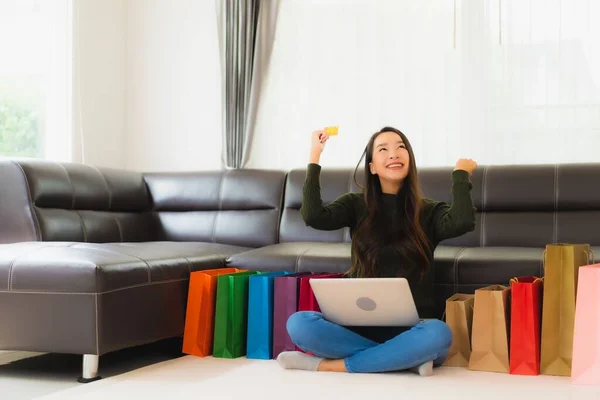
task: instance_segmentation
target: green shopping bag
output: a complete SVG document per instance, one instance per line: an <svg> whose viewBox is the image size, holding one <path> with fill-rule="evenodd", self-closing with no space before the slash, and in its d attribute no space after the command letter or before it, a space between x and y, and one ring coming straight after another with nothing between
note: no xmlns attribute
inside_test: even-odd
<svg viewBox="0 0 600 400"><path fill-rule="evenodd" d="M220 358L236 358L246 355L247 313L249 276L261 273L257 271L247 271L244 272L222 275L217 278L217 290L215 310L215 321L213 351L213 357Z"/></svg>

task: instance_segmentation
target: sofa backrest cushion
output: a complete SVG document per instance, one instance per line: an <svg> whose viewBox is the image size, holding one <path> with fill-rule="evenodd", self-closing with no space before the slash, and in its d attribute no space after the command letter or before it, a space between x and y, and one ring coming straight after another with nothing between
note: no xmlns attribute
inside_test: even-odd
<svg viewBox="0 0 600 400"><path fill-rule="evenodd" d="M2 191L0 209L0 243L28 241L127 242L162 240L189 241L204 241L252 247L258 247L281 242L318 241L327 242L350 242L349 230L318 231L306 226L299 213L305 170L297 169L288 173L265 170L241 170L209 172L140 174L135 172L91 167L86 165L27 159L0 159L0 187ZM463 236L445 241L445 245L468 246L515 246L540 247L556 242L600 244L600 236L595 234L600 222L600 164L581 164L498 166L480 166L472 176L474 205L477 209L475 230ZM419 173L424 194L427 198L451 202L452 167L420 168ZM324 168L321 174L322 197L326 204L345 193L360 191L353 178L354 168L336 169ZM362 170L357 173L357 182L363 182Z"/></svg>
<svg viewBox="0 0 600 400"><path fill-rule="evenodd" d="M600 163L587 164L533 165L505 166L480 166L470 178L473 184L472 195L474 205L477 209L475 230L457 238L446 240L442 244L471 247L492 246L541 247L555 242L600 244L600 235L594 234L600 223ZM291 171L287 180L280 241L350 241L347 229L331 232L323 232L307 227L299 214L305 170L300 169ZM451 203L452 167L424 167L418 170L424 197ZM356 192L360 191L353 178L354 168L330 169L324 168L321 173L322 200L326 204L348 191ZM359 183L364 182L362 170L356 175Z"/></svg>
<svg viewBox="0 0 600 400"><path fill-rule="evenodd" d="M302 202L302 190L306 174L306 170L302 169L294 169L288 175L285 190L285 195L280 232L279 241L283 243L288 242L308 242L312 241L327 242L350 242L349 228L346 228L334 231L320 231L307 226L301 217L300 210ZM321 193L324 204L332 203L338 196L353 190L352 179L351 173L349 169L325 169L321 170Z"/></svg>
<svg viewBox="0 0 600 400"><path fill-rule="evenodd" d="M259 247L277 243L285 178L286 174L281 171L257 170L245 169L208 172L156 173L144 175L160 222L159 231L159 240L212 242L250 247Z"/></svg>
<svg viewBox="0 0 600 400"><path fill-rule="evenodd" d="M2 191L10 192L7 197L11 203L5 210L10 209L18 216L20 226L28 231L12 237L10 233L2 233L2 242L9 242L29 240L92 242L134 242L155 240L156 228L156 220L151 211L151 201L142 175L138 173L109 169L99 169L88 165L69 163L62 163L31 159L21 160L0 160L3 183Z"/></svg>

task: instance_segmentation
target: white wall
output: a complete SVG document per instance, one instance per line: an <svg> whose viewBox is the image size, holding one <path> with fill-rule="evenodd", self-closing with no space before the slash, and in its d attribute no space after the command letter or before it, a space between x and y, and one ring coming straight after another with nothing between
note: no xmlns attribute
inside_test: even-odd
<svg viewBox="0 0 600 400"><path fill-rule="evenodd" d="M172 0L75 0L74 104L73 161L99 166L145 171L167 171L217 169L221 168L221 132L219 59L214 1ZM81 106L82 125L80 125L79 103Z"/></svg>
<svg viewBox="0 0 600 400"><path fill-rule="evenodd" d="M453 165L460 156L474 158L482 164L496 164L597 161L600 141L600 25L594 23L600 16L600 3L583 0L499 0L427 2L412 0L288 0L282 2L269 74L266 80L257 120L257 127L249 167L285 168L303 167L307 164L311 132L330 124L340 124L340 135L329 142L321 161L324 166L355 166L370 135L385 125L392 125L404 131L412 142L419 165Z"/></svg>
<svg viewBox="0 0 600 400"><path fill-rule="evenodd" d="M127 5L127 56L126 61L127 115L125 148L126 152L125 166L129 169L148 171L163 171L219 169L221 165L221 108L219 62L215 4L213 0L128 0Z"/></svg>
<svg viewBox="0 0 600 400"><path fill-rule="evenodd" d="M126 166L128 151L125 147L126 125L126 86L125 75L127 39L126 34L126 9L124 0L74 0L73 55L74 59L73 72L74 76L73 93L73 161L104 167L122 168Z"/></svg>

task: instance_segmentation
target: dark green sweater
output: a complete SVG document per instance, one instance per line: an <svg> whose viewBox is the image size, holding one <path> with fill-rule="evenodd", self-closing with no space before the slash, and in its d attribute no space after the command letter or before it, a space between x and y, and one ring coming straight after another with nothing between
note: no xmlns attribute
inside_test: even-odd
<svg viewBox="0 0 600 400"><path fill-rule="evenodd" d="M421 318L434 318L433 283L433 251L441 241L461 235L473 230L475 226L475 214L476 210L473 206L470 192L472 188L468 172L457 170L452 173L453 182L451 206L444 202L424 199L421 223L429 242L431 251L428 255L429 261L426 272L421 280L416 277L419 266L415 262L394 251L390 244L384 243L379 255L377 267L379 277L403 277L407 278ZM324 205L321 197L320 176L321 167L316 164L309 164L303 190L303 198L301 214L307 225L320 230L336 230L346 227L350 228L351 237L359 224L368 214L363 193L346 193L328 205ZM404 208L397 207L396 195L383 194L383 212L391 221L393 212L404 213ZM377 341L385 341L386 335L382 329L372 329L368 330L358 329L360 333ZM392 337L397 330L392 329L388 336Z"/></svg>

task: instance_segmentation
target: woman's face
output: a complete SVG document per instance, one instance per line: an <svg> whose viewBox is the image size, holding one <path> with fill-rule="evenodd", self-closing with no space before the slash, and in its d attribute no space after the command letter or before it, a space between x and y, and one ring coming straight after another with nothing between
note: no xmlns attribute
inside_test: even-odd
<svg viewBox="0 0 600 400"><path fill-rule="evenodd" d="M401 137L396 132L383 132L376 137L373 147L372 160L369 165L371 173L379 176L380 181L385 181L396 184L403 181L408 175L410 164L410 155Z"/></svg>

